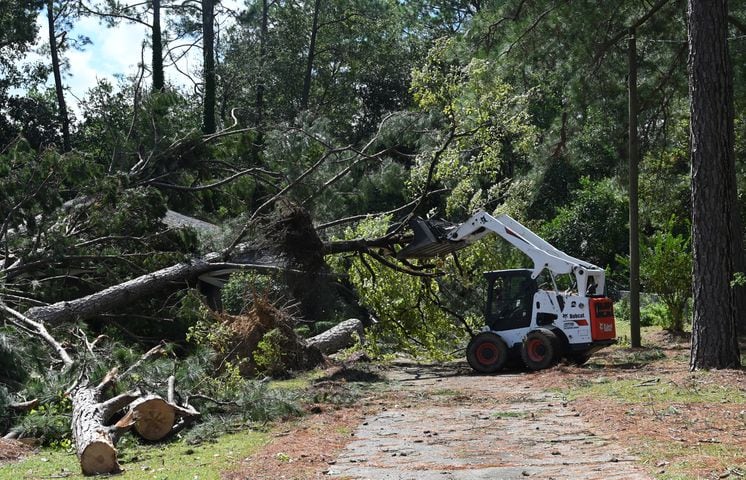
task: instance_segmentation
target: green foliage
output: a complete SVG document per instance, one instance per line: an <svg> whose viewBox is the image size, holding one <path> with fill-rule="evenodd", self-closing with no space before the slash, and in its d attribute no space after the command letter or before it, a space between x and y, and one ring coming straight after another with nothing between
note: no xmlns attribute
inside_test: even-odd
<svg viewBox="0 0 746 480"><path fill-rule="evenodd" d="M277 376L286 374L285 364L283 360L284 352L282 343L283 339L283 334L277 327L267 332L257 346L257 348L253 355L254 360L260 372L270 376Z"/></svg>
<svg viewBox="0 0 746 480"><path fill-rule="evenodd" d="M540 235L554 246L571 255L602 267L616 265L615 253L627 251L628 239L628 217L626 200L612 180L592 180L586 177L581 180L579 189L573 192L572 201L566 206L559 209L558 214L541 228Z"/></svg>
<svg viewBox="0 0 746 480"><path fill-rule="evenodd" d="M0 331L0 383L5 389L5 385L12 386L16 389L29 377L28 364L24 361L23 354L17 342L13 342L8 334Z"/></svg>
<svg viewBox="0 0 746 480"><path fill-rule="evenodd" d="M11 402L8 390L5 385L0 384L0 430L6 431L9 426L11 412L9 407Z"/></svg>
<svg viewBox="0 0 746 480"><path fill-rule="evenodd" d="M298 393L289 389L278 389L270 388L268 382L262 381L246 381L238 391L236 397L243 420L255 423L264 423L279 419L300 416L302 412Z"/></svg>
<svg viewBox="0 0 746 480"><path fill-rule="evenodd" d="M23 435L39 439L43 445L64 449L70 448L72 438L70 417L72 410L72 404L69 397L60 392L52 401L44 403L32 410L22 418L19 427L23 432Z"/></svg>
<svg viewBox="0 0 746 480"><path fill-rule="evenodd" d="M435 301L440 287L434 279L407 275L393 270L380 263L358 257L346 260L337 259L337 267L346 269L351 283L356 289L363 305L374 313L379 322L367 331L368 347L374 355L380 355L391 350L405 352L415 355L425 355L442 358L445 351L452 349L461 338L462 334L447 313L439 309ZM363 221L356 229L347 231L347 237L370 236L378 235L386 228L387 218Z"/></svg>
<svg viewBox="0 0 746 480"><path fill-rule="evenodd" d="M657 312L664 317L658 320L662 323L656 323L670 330L679 332L683 330L688 301L691 297L691 281L692 261L688 237L672 233L673 221L668 224L668 230L656 232L641 249L640 268L640 277L642 285L648 292L658 294L665 307Z"/></svg>
<svg viewBox="0 0 746 480"><path fill-rule="evenodd" d="M446 207L446 213L463 216L500 198L504 192L503 181L511 179L521 166L521 159L531 150L537 134L529 122L525 104L530 94L518 95L511 86L494 74L494 66L491 62L475 58L465 64L458 63L454 43L444 39L431 49L425 64L422 68L413 72L412 89L415 99L421 108L436 112L442 116L449 135L457 136L443 152L435 168L433 179L451 190ZM411 185L414 191L420 191L429 173L434 153L426 152L419 159L411 174Z"/></svg>
<svg viewBox="0 0 746 480"><path fill-rule="evenodd" d="M280 292L279 288L273 277L252 272L239 272L231 275L228 281L221 290L221 298L223 307L227 313L235 315L242 314L250 308L256 295L268 295L271 299L279 296Z"/></svg>

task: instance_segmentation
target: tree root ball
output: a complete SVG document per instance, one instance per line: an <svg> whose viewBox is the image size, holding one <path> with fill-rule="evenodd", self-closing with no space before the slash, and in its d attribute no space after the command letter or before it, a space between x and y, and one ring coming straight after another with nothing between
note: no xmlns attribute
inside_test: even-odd
<svg viewBox="0 0 746 480"><path fill-rule="evenodd" d="M278 308L266 297L256 297L250 310L243 315L232 316L223 314L219 318L232 333L230 349L233 353L231 359L237 360L242 375L251 376L261 373L276 375L292 371L310 370L324 361L321 351L317 348L309 345L293 330L296 320L287 312ZM269 332L273 332L273 336L279 348L279 365L275 365L274 371L268 372L257 363L255 354L259 351L259 345Z"/></svg>

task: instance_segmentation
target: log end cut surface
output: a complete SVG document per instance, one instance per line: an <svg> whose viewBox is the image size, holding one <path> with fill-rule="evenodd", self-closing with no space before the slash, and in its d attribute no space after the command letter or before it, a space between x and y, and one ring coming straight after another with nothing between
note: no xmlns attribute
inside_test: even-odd
<svg viewBox="0 0 746 480"><path fill-rule="evenodd" d="M135 428L139 435L148 440L153 441L160 440L170 433L175 421L175 413L174 408L161 398L157 397L152 397L133 404L132 409L136 415L136 419Z"/></svg>
<svg viewBox="0 0 746 480"><path fill-rule="evenodd" d="M94 441L87 445L80 456L80 462L83 474L88 475L111 473L119 472L121 470L117 460L117 452L111 443L103 441Z"/></svg>

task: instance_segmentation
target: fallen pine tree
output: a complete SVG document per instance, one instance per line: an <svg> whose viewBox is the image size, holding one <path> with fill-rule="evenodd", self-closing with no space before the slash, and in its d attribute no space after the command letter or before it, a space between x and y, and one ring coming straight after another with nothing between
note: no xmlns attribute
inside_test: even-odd
<svg viewBox="0 0 746 480"><path fill-rule="evenodd" d="M242 243L142 275L79 298L33 307L22 313L0 302L5 318L20 330L39 338L54 352L62 370L72 369L78 361L74 347L55 338L47 328L93 319L102 314L131 306L151 296L197 284L199 278L214 272L249 270L264 272L281 272L294 278L294 288L302 289L315 282L323 265L323 255L348 251L359 253L391 247L392 239L387 237L370 240L331 242L312 241L298 247L297 243L308 237L313 228L306 213L290 207L288 217L271 223L276 238L259 247L271 250L270 243L287 251L295 244L293 251L273 263L255 263L257 244ZM108 398L110 387L126 375L112 372L98 383L92 383L84 373L68 390L73 409L71 430L83 474L119 472L116 448L117 439L132 427L145 439L160 440L183 428L200 415L191 405L178 405L171 394L165 399L150 392L131 390ZM248 360L245 375L257 373L253 354L259 342L270 332L278 332L277 339L282 359L282 369L307 369L316 365L324 358L315 344L329 353L351 343L353 333L361 331L359 320L353 325L347 322L307 344L293 332L293 322L269 302L259 300L245 316L233 317L218 314L236 335L236 352ZM83 339L84 348L78 353L84 357L93 352L93 344ZM154 355L149 352L137 364L148 359ZM131 365L125 372L133 370Z"/></svg>

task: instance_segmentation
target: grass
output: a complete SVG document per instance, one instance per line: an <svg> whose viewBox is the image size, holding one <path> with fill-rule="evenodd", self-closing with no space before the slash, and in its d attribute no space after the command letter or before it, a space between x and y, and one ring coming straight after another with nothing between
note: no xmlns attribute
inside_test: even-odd
<svg viewBox="0 0 746 480"><path fill-rule="evenodd" d="M730 433L741 425L746 426L746 414L741 415L741 423L735 422L729 411L740 412L746 402L746 391L735 377L726 376L716 371L688 372L688 350L678 345L649 346L662 339L653 333L661 327L642 328L644 349L633 349L617 346L609 350L608 354L590 366L594 373L574 377L559 392L569 400L596 401L610 407L611 416L606 421L624 426L629 435L627 441L631 452L640 458L654 478L661 480L692 480L702 478L746 478L746 456L741 442ZM629 335L629 323L617 324L620 336Z"/></svg>
<svg viewBox="0 0 746 480"><path fill-rule="evenodd" d="M746 466L742 463L744 459L744 452L739 446L718 444L695 444L691 445L646 441L634 452L654 473L657 480L684 480L702 478L691 473L695 471L712 470L713 463L721 465L718 472L722 478L740 478L746 474ZM734 475L725 475L730 472Z"/></svg>
<svg viewBox="0 0 746 480"><path fill-rule="evenodd" d="M629 321L620 319L617 318L615 322L616 335L618 340L619 345L627 347L630 345L631 331L631 325ZM641 326L641 337L644 338L649 334L653 332L660 331L662 327L656 326Z"/></svg>
<svg viewBox="0 0 746 480"><path fill-rule="evenodd" d="M291 378L279 380L270 380L269 385L270 389L293 391L302 391L307 389L312 385L313 381L319 379L324 375L324 371L320 369L316 369L308 372L302 372Z"/></svg>
<svg viewBox="0 0 746 480"><path fill-rule="evenodd" d="M115 475L118 480L196 480L220 478L220 472L232 469L242 460L248 457L269 441L269 436L264 433L246 431L221 436L218 441L194 446L179 442L162 445L139 445L125 437L119 445L120 463L124 471L121 475ZM91 478L82 476L76 455L62 450L44 450L21 462L0 466L0 480L24 480L57 478L78 479Z"/></svg>
<svg viewBox="0 0 746 480"><path fill-rule="evenodd" d="M495 419L512 418L524 418L528 417L529 413L528 412L514 411L498 411L491 413L491 417Z"/></svg>
<svg viewBox="0 0 746 480"><path fill-rule="evenodd" d="M587 396L598 397L604 397L630 403L673 403L680 404L703 403L746 403L746 394L738 388L707 384L706 379L709 372L693 372L687 385L680 385L654 377L642 380L638 379L613 379L605 377L599 377L592 380L581 380L565 392L568 399L572 400Z"/></svg>

